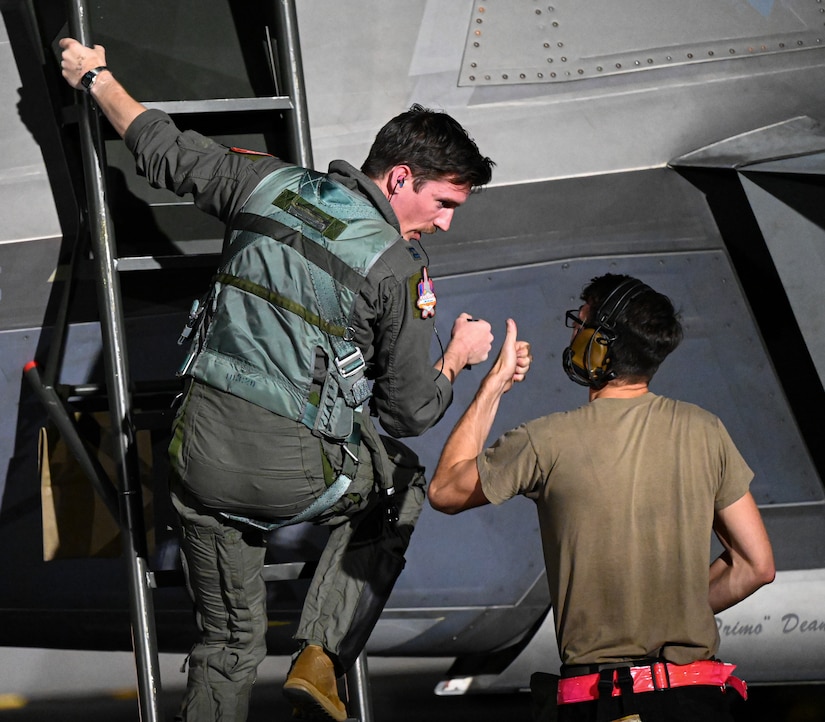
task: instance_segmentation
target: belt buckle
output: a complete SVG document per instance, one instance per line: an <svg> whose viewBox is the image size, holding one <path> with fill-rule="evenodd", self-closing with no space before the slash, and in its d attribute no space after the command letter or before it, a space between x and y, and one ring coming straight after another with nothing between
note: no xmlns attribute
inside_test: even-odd
<svg viewBox="0 0 825 722"><path fill-rule="evenodd" d="M612 696L615 688L616 668L607 668L599 670L598 675L598 682L597 686L598 694L598 698L608 698Z"/></svg>

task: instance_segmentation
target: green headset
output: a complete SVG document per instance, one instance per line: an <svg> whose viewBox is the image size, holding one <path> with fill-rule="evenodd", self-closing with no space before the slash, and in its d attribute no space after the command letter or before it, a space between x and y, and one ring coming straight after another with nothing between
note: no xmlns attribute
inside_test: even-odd
<svg viewBox="0 0 825 722"><path fill-rule="evenodd" d="M651 290L649 286L636 279L627 279L621 283L610 293L602 304L596 317L584 323L563 354L563 366L569 378L578 384L596 389L600 389L616 376L612 369L611 346L617 337L615 326L617 319L631 301L643 292Z"/></svg>

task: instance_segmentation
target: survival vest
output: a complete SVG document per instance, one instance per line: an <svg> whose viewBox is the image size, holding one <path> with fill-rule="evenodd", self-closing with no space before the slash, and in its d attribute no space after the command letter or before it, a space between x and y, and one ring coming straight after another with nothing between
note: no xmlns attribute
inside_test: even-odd
<svg viewBox="0 0 825 722"><path fill-rule="evenodd" d="M192 348L178 375L188 375L280 415L301 422L329 440L345 443L353 433L354 415L370 394L361 351L354 345L350 319L360 287L377 258L401 236L366 199L321 173L297 167L287 167L270 174L258 185L230 225L222 259L208 297L194 305L182 339L195 330ZM328 361L326 379L320 394L312 392L317 349L321 349Z"/></svg>

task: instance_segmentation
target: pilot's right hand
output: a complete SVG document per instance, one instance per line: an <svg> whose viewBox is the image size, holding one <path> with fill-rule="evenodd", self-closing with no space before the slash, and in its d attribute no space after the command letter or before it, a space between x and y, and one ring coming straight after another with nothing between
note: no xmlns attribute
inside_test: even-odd
<svg viewBox="0 0 825 722"><path fill-rule="evenodd" d="M490 323L482 319L473 318L470 314L462 313L455 321L452 328L451 341L447 347L465 355L466 359L463 366L470 366L487 360L494 340Z"/></svg>

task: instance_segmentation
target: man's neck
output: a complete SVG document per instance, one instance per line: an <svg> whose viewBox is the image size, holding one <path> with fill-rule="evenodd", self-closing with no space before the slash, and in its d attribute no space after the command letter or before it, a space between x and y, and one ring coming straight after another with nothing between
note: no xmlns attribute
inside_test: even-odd
<svg viewBox="0 0 825 722"><path fill-rule="evenodd" d="M636 398L649 392L648 382L632 383L624 383L619 380L609 381L606 386L597 390L591 388L589 400L593 401L598 398Z"/></svg>

